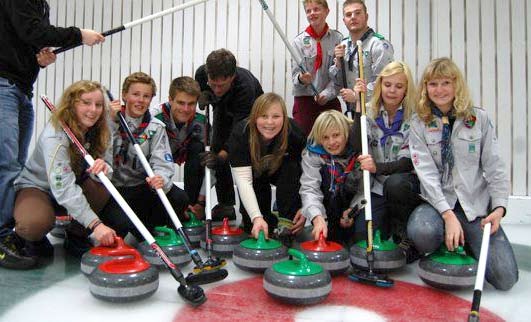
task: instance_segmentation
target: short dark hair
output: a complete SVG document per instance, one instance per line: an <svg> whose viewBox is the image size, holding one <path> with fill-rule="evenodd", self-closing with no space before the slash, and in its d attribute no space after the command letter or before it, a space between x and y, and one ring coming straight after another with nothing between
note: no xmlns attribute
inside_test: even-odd
<svg viewBox="0 0 531 322"><path fill-rule="evenodd" d="M343 10L347 5L356 4L362 4L362 5L364 9L365 13L367 13L367 8L364 0L345 0L345 2L343 4Z"/></svg>
<svg viewBox="0 0 531 322"><path fill-rule="evenodd" d="M211 79L226 78L235 75L236 71L236 57L228 50L223 48L211 52L208 56L206 62L205 68L208 76Z"/></svg>
<svg viewBox="0 0 531 322"><path fill-rule="evenodd" d="M193 96L197 98L200 96L201 92L200 86L198 82L192 78L188 76L183 76L174 79L171 83L169 89L169 96L171 99L175 98L177 92L183 92L189 95Z"/></svg>

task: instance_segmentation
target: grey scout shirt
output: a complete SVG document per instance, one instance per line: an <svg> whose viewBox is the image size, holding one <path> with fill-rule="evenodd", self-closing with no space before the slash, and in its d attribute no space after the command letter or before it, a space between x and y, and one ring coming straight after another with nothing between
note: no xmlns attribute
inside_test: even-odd
<svg viewBox="0 0 531 322"><path fill-rule="evenodd" d="M424 197L441 213L449 209L453 209L458 199L469 221L488 215L488 208L490 203L491 209L501 206L506 208L509 195L509 181L506 167L500 154L494 128L485 110L478 108L474 108L473 113L476 119L472 126L465 124L462 118L457 118L454 123L451 138L451 146L454 158L451 179L448 183L443 184L441 179L443 169L441 157L442 122L440 118L435 117L433 121L427 124L416 115L411 119L410 148L413 163L421 184L421 190Z"/></svg>
<svg viewBox="0 0 531 322"><path fill-rule="evenodd" d="M173 161L165 128L164 123L152 116L148 125L137 139L141 149L148 161L154 173L161 176L164 180L163 190L166 194L171 188L173 183L172 178L175 173L175 165ZM115 165L113 179L113 183L118 187L129 187L146 184L147 174L135 152L133 145L129 142L126 161L119 165ZM119 123L111 121L109 123L112 131L114 151L112 155L117 156L122 144L122 139L119 129ZM138 127L143 118L132 118L126 115L126 120L132 132Z"/></svg>
<svg viewBox="0 0 531 322"><path fill-rule="evenodd" d="M40 135L34 150L14 184L17 191L24 188L36 188L49 194L60 205L64 207L71 216L84 226L86 227L98 217L91 208L87 200L84 195L80 186L76 184L76 177L71 167L69 152L69 148L71 143L67 136L62 129L56 129L49 121ZM112 177L112 148L111 141L104 157L108 165L108 177Z"/></svg>
<svg viewBox="0 0 531 322"><path fill-rule="evenodd" d="M339 31L330 29L321 39L322 56L322 66L314 73L314 64L317 54L317 41L310 36L305 30L296 36L293 42L293 46L295 50L302 59L302 62L308 72L313 75L313 83L319 93L327 98L328 101L334 99L338 94L333 81L329 74L329 69L334 63L334 49L336 45L340 43L343 36ZM292 58L292 74L293 88L292 92L293 96L314 96L311 86L300 83L298 76L301 70L295 61Z"/></svg>
<svg viewBox="0 0 531 322"><path fill-rule="evenodd" d="M385 40L383 36L377 33L374 33L362 42L362 47L364 62L364 76L367 86L366 102L370 101L374 88L374 83L378 75L387 64L393 61L394 49L390 42ZM354 52L357 42L353 42L350 36L343 39L341 43L346 46L345 56L346 74L348 88L353 89L356 78L359 78L358 63L358 52ZM343 80L341 70L334 64L329 68L330 77L335 80L335 84L338 89L343 88ZM352 72L348 67L347 61L352 52L353 65Z"/></svg>

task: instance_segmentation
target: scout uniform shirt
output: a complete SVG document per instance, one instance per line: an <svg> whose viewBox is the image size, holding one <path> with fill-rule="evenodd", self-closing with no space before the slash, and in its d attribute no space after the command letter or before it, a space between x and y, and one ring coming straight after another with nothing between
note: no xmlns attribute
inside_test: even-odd
<svg viewBox="0 0 531 322"><path fill-rule="evenodd" d="M488 215L489 205L491 209L501 206L506 208L509 195L509 184L507 170L499 151L495 130L485 110L475 107L472 112L472 116L464 120L458 117L454 123L450 140L454 163L449 181L445 183L441 181L443 168L441 155L443 122L436 116L428 125L415 114L411 120L410 149L413 163L421 184L422 194L435 209L441 213L449 209L453 209L458 199L469 221Z"/></svg>

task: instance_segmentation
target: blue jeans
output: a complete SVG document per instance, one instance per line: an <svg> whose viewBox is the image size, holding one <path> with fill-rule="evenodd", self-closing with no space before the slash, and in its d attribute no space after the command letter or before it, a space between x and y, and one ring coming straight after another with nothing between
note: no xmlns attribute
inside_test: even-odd
<svg viewBox="0 0 531 322"><path fill-rule="evenodd" d="M2 145L2 150L0 154L0 238L9 234L14 226L13 213L15 194L13 183L20 173L27 159L28 151L33 129L34 113L31 101L18 87L6 79L0 76L0 111L2 114L2 124L0 127L0 141Z"/></svg>
<svg viewBox="0 0 531 322"><path fill-rule="evenodd" d="M518 280L518 269L513 250L501 226L496 233L492 234L489 241L489 250L486 268L486 280L496 288L500 290L509 290ZM424 203L417 207L410 217L408 223L407 229L408 235L413 241L417 250L422 254L429 253L437 250L444 241L445 227L444 221L435 208L428 204ZM481 218L477 218L469 223L459 203L456 204L454 211L463 229L465 238L465 248L470 255L479 260L481 249L481 244L483 231L480 224Z"/></svg>

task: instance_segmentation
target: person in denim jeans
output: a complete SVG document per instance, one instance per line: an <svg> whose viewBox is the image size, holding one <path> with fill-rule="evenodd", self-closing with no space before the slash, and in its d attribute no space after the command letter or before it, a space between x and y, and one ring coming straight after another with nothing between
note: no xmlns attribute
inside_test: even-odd
<svg viewBox="0 0 531 322"><path fill-rule="evenodd" d="M22 169L27 156L33 128L33 109L31 101L33 86L38 74L39 70L54 62L56 58L49 46L66 46L78 43L93 45L104 41L104 36L92 30L80 29L75 27L61 28L50 25L49 18L49 6L45 0L5 0L0 2L0 59L0 107L4 123L0 131L0 141L3 145L3 150L0 156L0 267L8 261L20 263L20 268L27 268L34 260L23 252L23 243L15 238L13 231L14 222L13 217L13 210L15 194L13 186L13 182Z"/></svg>
<svg viewBox="0 0 531 322"><path fill-rule="evenodd" d="M409 218L407 230L418 251L422 253L434 252L443 242L450 251L461 245L475 258L479 258L483 227L488 222L492 223L486 274L486 280L496 288L502 290L508 290L518 281L518 270L513 250L500 224L502 218L506 213L509 194L509 180L502 157L499 152L494 127L485 110L472 105L467 86L458 67L449 58L440 58L432 61L426 68L420 83L421 88L417 113L411 121L410 140L410 147L413 164L421 184L421 192L430 205L423 204L418 207Z"/></svg>

